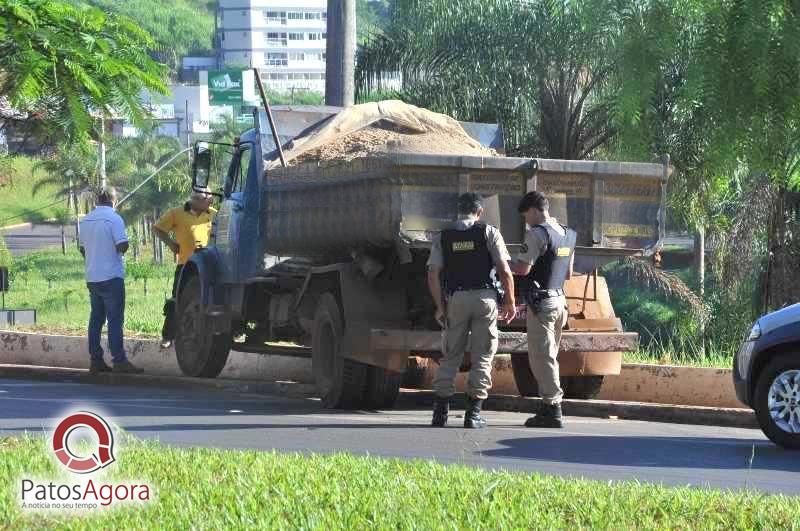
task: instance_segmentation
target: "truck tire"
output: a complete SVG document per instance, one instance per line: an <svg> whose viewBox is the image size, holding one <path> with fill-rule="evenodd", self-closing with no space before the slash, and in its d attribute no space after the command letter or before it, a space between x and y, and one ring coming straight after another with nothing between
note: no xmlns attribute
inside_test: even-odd
<svg viewBox="0 0 800 531"><path fill-rule="evenodd" d="M601 375L592 375L590 376L565 376L560 378L562 388L565 398L586 400L593 399L599 394L605 377Z"/></svg>
<svg viewBox="0 0 800 531"><path fill-rule="evenodd" d="M796 354L785 354L774 357L762 370L758 377L755 388L753 406L761 428L770 440L786 449L800 450L800 357Z"/></svg>
<svg viewBox="0 0 800 531"><path fill-rule="evenodd" d="M428 367L428 361L427 359L414 356L409 357L407 366L402 378L401 387L415 389L419 389L423 388L425 381L425 377Z"/></svg>
<svg viewBox="0 0 800 531"><path fill-rule="evenodd" d="M560 377L560 384L564 393L564 397L570 399L594 399L599 393L604 379L603 375L592 375L590 376L568 376ZM511 358L514 377L520 395L524 397L540 397L538 384L530 368L528 355L523 353L512 353Z"/></svg>
<svg viewBox="0 0 800 531"><path fill-rule="evenodd" d="M397 372L374 366L368 366L367 371L367 380L364 404L364 408L371 410L392 409L399 394L400 387L404 376L404 372Z"/></svg>
<svg viewBox="0 0 800 531"><path fill-rule="evenodd" d="M177 308L177 326L175 342L175 349L179 366L184 376L214 378L222 371L227 361L231 345L231 334L210 334L205 325L205 318L201 298L200 278L196 275L189 278L180 295Z"/></svg>
<svg viewBox="0 0 800 531"><path fill-rule="evenodd" d="M320 393L324 407L340 409L360 409L363 405L366 383L366 365L342 357L341 353L344 330L342 315L336 298L331 293L324 293L319 299L315 313L312 337L312 369L318 393Z"/></svg>
<svg viewBox="0 0 800 531"><path fill-rule="evenodd" d="M524 353L511 353L512 368L516 385L521 396L526 397L538 397L539 393L538 384L530 368L528 355Z"/></svg>

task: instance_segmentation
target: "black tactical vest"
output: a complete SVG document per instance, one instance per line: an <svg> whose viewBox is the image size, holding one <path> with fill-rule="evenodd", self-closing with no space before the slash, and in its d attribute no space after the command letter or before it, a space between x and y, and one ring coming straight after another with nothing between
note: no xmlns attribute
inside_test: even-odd
<svg viewBox="0 0 800 531"><path fill-rule="evenodd" d="M534 227L533 230L542 230L546 233L547 241L545 252L538 257L529 276L530 284L532 289L537 289L534 282L538 284L538 289L545 290L563 289L569 270L570 260L576 246L576 231L563 226L566 235L562 235L549 224L542 224Z"/></svg>
<svg viewBox="0 0 800 531"><path fill-rule="evenodd" d="M447 229L441 232L441 243L444 263L443 274L444 289L449 294L459 291L495 288L491 275L494 266L492 257L488 249L487 238L487 225L476 222L471 228L464 230Z"/></svg>

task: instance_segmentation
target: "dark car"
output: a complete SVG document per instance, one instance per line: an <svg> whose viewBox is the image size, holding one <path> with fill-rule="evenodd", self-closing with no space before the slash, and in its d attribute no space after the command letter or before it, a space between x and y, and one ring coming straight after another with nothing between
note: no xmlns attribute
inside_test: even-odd
<svg viewBox="0 0 800 531"><path fill-rule="evenodd" d="M733 377L737 398L754 410L763 431L776 444L789 449L800 449L800 303L761 317L755 324L734 359Z"/></svg>

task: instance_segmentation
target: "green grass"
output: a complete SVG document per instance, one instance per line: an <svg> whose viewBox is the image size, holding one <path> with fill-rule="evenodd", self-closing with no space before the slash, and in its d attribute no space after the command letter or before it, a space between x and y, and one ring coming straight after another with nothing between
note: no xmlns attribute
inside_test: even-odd
<svg viewBox="0 0 800 531"><path fill-rule="evenodd" d="M688 488L670 488L632 483L599 482L476 469L458 465L443 465L428 461L406 461L339 454L326 456L204 449L177 449L126 438L125 445L115 451L117 460L109 469L107 480L144 480L154 487L156 499L144 507L123 508L87 516L58 516L23 513L17 507L17 488L0 489L0 521L10 528L107 529L249 529L530 529L619 528L797 529L800 522L800 498ZM0 438L0 483L10 487L26 476L54 478L61 471L48 454L43 437Z"/></svg>
<svg viewBox="0 0 800 531"><path fill-rule="evenodd" d="M38 222L55 217L59 211L64 209L67 202L56 197L56 187L45 187L39 190L37 194L33 194L34 185L45 175L39 171L34 175L32 170L35 160L27 157L17 156L11 158L9 162L12 170L0 180L0 228L27 222Z"/></svg>
<svg viewBox="0 0 800 531"><path fill-rule="evenodd" d="M15 259L12 265L12 284L10 292L6 294L6 306L10 308L37 308L38 325L32 329L68 333L85 334L89 313L89 297L85 282L82 257L73 246L66 255L62 255L60 249L42 251L23 257ZM162 310L165 298L171 294L174 265L170 258L165 265L153 267L153 277L148 280L148 294L144 295L144 282L126 278L126 310L125 323L126 333L130 336L154 337L159 335L163 321ZM150 256L140 256L141 261L150 261ZM127 260L133 261L130 251Z"/></svg>

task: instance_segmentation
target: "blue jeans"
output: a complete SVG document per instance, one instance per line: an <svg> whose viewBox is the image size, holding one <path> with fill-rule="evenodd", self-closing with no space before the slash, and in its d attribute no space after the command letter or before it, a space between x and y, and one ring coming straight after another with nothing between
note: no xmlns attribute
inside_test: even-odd
<svg viewBox="0 0 800 531"><path fill-rule="evenodd" d="M114 278L103 282L87 283L90 294L90 300L91 308L88 331L89 350L92 361L102 361L104 353L100 342L103 325L108 321L108 341L114 363L120 363L127 360L123 344L123 330L125 299L125 287L123 278Z"/></svg>

